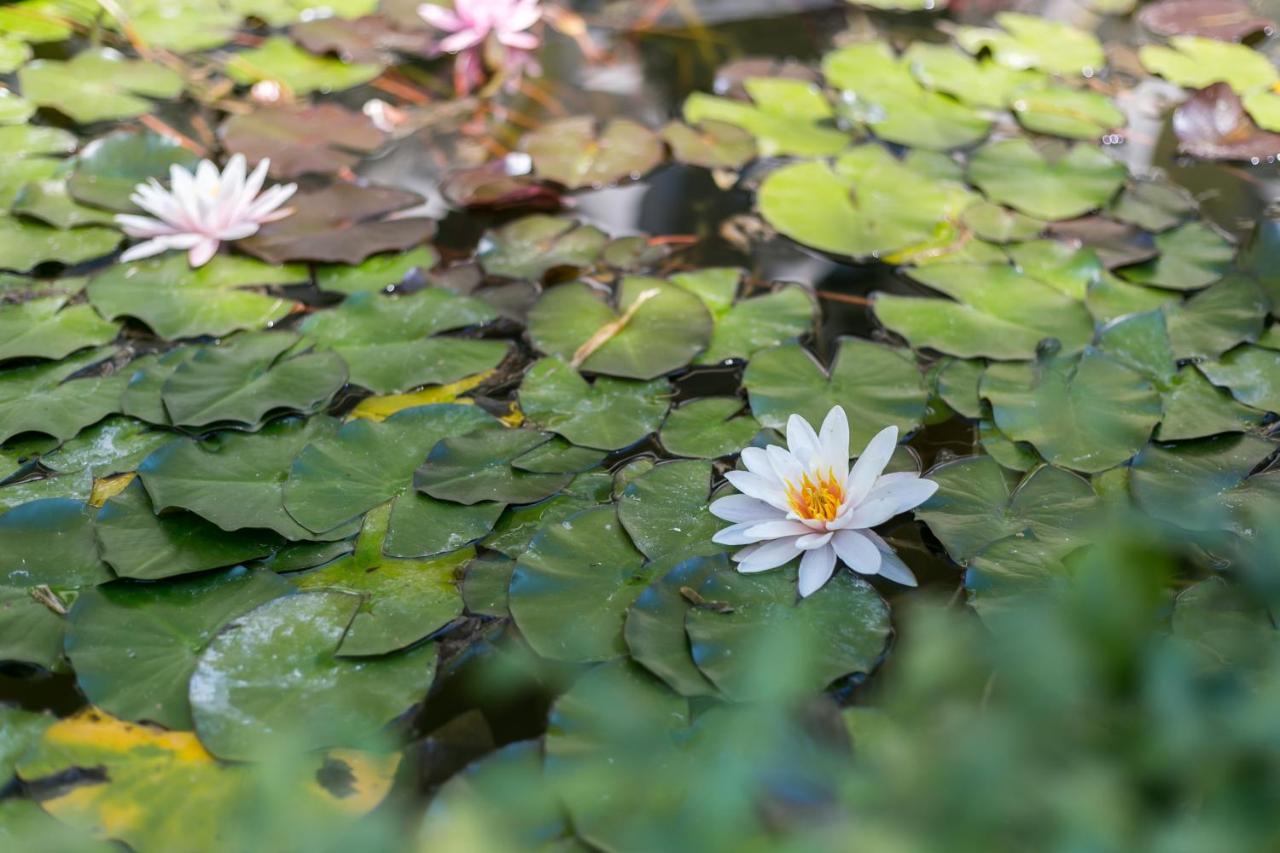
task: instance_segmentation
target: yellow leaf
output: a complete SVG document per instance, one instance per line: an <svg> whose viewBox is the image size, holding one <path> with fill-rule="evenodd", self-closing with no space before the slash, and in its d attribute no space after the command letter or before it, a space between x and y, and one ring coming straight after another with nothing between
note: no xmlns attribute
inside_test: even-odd
<svg viewBox="0 0 1280 853"><path fill-rule="evenodd" d="M475 388L491 377L496 371L491 370L467 377L450 384L437 386L410 393L370 397L359 403L349 416L353 419L362 418L379 422L402 410L419 406L441 403L451 403L470 404L471 400L459 399L460 395Z"/></svg>
<svg viewBox="0 0 1280 853"><path fill-rule="evenodd" d="M89 505L96 508L100 508L111 498L123 491L137 477L135 472L127 472L109 477L95 480L89 501Z"/></svg>

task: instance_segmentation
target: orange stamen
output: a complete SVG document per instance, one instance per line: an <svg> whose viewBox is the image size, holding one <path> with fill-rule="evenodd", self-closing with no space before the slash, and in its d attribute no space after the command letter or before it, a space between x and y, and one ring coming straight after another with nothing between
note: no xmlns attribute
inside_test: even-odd
<svg viewBox="0 0 1280 853"><path fill-rule="evenodd" d="M824 474L818 474L815 481L807 472L798 486L786 481L788 500L792 509L799 518L808 520L831 521L835 519L844 500L844 491L833 470L829 470Z"/></svg>

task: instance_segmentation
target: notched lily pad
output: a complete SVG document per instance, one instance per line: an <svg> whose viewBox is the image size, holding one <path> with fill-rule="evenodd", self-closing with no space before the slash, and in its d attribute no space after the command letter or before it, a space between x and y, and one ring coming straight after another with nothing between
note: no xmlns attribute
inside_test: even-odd
<svg viewBox="0 0 1280 853"><path fill-rule="evenodd" d="M661 378L645 382L602 376L589 383L571 366L558 357L539 360L526 375L519 391L520 406L531 423L561 435L576 445L604 450L616 450L631 445L658 429L667 410L670 384Z"/></svg>
<svg viewBox="0 0 1280 853"><path fill-rule="evenodd" d="M691 125L719 122L742 128L753 135L760 154L764 156L821 156L837 154L850 143L850 135L834 126L834 109L824 93L808 79L793 79L761 75L747 77L743 84L751 102L695 92L685 101L683 119Z"/></svg>
<svg viewBox="0 0 1280 853"><path fill-rule="evenodd" d="M184 82L176 72L155 62L128 59L111 49L83 51L67 61L39 60L29 63L18 71L19 88L26 99L40 106L54 108L81 124L113 119L124 119L151 112L155 105L147 98L168 99L177 97L184 89Z"/></svg>
<svg viewBox="0 0 1280 853"><path fill-rule="evenodd" d="M238 83L249 85L262 81L273 81L298 94L340 91L368 82L378 76L382 70L381 64L372 63L349 63L330 57L317 56L300 48L287 38L275 35L255 48L235 54L227 61L226 72Z"/></svg>
<svg viewBox="0 0 1280 853"><path fill-rule="evenodd" d="M660 163L664 154L662 144L652 131L629 119L613 119L598 129L596 119L590 115L553 121L525 137L521 145L533 159L535 174L544 179L555 181L570 189L605 186L623 179L641 177Z"/></svg>
<svg viewBox="0 0 1280 853"><path fill-rule="evenodd" d="M735 125L708 119L696 126L674 121L668 123L661 131L662 138L671 148L674 158L679 162L711 169L739 169L755 158L757 153L755 138L750 132Z"/></svg>
<svg viewBox="0 0 1280 853"><path fill-rule="evenodd" d="M608 241L608 236L598 229L565 217L545 215L530 215L485 233L477 250L477 259L486 273L513 278L541 279L548 271L562 267L584 268L593 265Z"/></svg>
<svg viewBox="0 0 1280 853"><path fill-rule="evenodd" d="M120 212L138 212L130 198L137 185L153 178L167 184L171 166L176 165L192 171L201 158L171 138L147 131L116 130L85 145L75 159L75 166L67 182L68 191L77 200L85 204Z"/></svg>
<svg viewBox="0 0 1280 853"><path fill-rule="evenodd" d="M1044 146L1038 149L1025 139L1008 139L988 143L975 153L969 162L968 177L991 199L1038 218L1048 220L1068 219L1104 206L1122 186L1126 175L1125 167L1095 147L1079 144L1070 147Z"/></svg>
<svg viewBox="0 0 1280 853"><path fill-rule="evenodd" d="M511 430L484 430L468 435L446 438L436 444L414 476L414 487L437 499L470 505L485 501L521 504L539 501L559 491L571 481L572 473L536 473L514 467L513 461L552 440L551 434L531 430L515 429Z"/></svg>

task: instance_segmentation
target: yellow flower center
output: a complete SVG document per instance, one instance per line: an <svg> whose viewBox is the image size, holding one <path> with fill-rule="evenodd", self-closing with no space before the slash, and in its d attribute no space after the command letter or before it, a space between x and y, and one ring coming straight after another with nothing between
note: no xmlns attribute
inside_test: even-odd
<svg viewBox="0 0 1280 853"><path fill-rule="evenodd" d="M833 521L837 515L845 497L842 485L836 477L834 471L829 469L825 474L818 474L816 480L806 473L799 485L786 481L787 497L791 507L797 516L805 520Z"/></svg>

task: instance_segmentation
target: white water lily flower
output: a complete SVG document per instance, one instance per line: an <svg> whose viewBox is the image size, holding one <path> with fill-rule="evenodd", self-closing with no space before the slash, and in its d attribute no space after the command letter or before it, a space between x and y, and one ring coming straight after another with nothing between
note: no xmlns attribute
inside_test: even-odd
<svg viewBox="0 0 1280 853"><path fill-rule="evenodd" d="M237 153L222 172L210 160L202 160L194 172L176 165L170 167L170 187L166 189L154 179L138 184L130 199L152 217L119 213L114 219L129 236L147 240L125 251L121 260L127 262L156 255L172 249L187 250L191 267L201 267L213 257L221 243L243 239L256 233L262 224L279 220L291 215L293 210L280 208L296 191L296 184L276 186L261 193L269 167L269 159L263 159L251 174L246 174L246 159Z"/></svg>
<svg viewBox="0 0 1280 853"><path fill-rule="evenodd" d="M740 456L747 470L728 472L727 479L741 494L722 498L709 505L713 515L734 523L715 534L714 543L746 546L733 556L740 572L751 573L777 568L800 555L799 594L805 598L820 589L833 574L838 560L860 574L883 576L904 585L916 586L915 577L889 545L870 529L925 502L937 489L937 483L910 472L883 474L897 444L898 428L889 426L874 437L853 466L849 467L849 427L845 411L837 405L828 413L818 434L804 418L793 414L787 423L787 447L745 448Z"/></svg>

